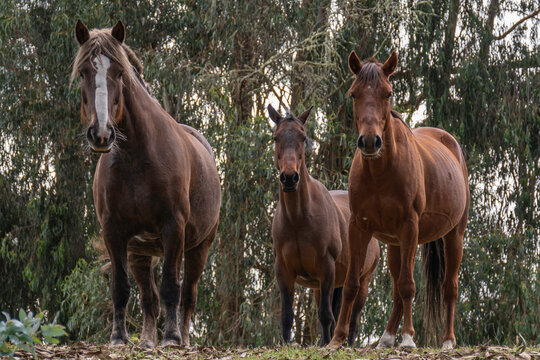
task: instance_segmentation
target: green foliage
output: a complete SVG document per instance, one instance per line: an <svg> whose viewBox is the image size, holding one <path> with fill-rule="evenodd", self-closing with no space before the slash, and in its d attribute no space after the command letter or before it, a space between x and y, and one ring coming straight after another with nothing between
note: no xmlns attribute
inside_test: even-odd
<svg viewBox="0 0 540 360"><path fill-rule="evenodd" d="M103 342L107 340L110 335L111 329L107 322L112 315L112 308L108 284L102 274L98 263L87 263L84 259L80 259L70 275L66 277L61 286L62 296L62 300L61 307L62 311L69 315L66 325L69 330L71 336L76 339L84 339L95 342Z"/></svg>
<svg viewBox="0 0 540 360"><path fill-rule="evenodd" d="M382 61L394 48L400 56L397 72L391 77L396 107L411 122L445 128L458 138L467 155L472 201L460 278L460 291L455 324L458 343L515 342L516 336L538 344L540 229L539 212L540 104L538 19L529 19L505 38L495 39L509 27L499 20L510 14L526 15L535 11L535 3L510 0L471 1L431 0L418 2L325 0L260 2L255 0L178 2L172 1L133 2L4 1L0 21L0 279L0 308L10 311L41 306L61 313L74 339L104 341L109 337L110 313L109 287L90 244L99 232L90 189L97 157L86 152L78 111L80 104L77 81L69 88L70 59L75 56L74 23L79 17L90 27L108 27L121 18L127 26L127 42L142 60L145 80L149 82L156 98L175 119L201 130L214 148L223 187L220 229L199 285L199 298L193 326L194 341L211 344L271 345L279 342L279 299L274 280L270 225L277 198L277 181L272 156L271 128L265 111L268 103L298 112L310 105L316 105L307 126L315 148L308 161L309 171L331 189L346 189L356 135L351 105L346 92L353 79L347 67L347 56L353 48L363 58L376 55ZM382 332L391 310L391 282L383 252L361 320L360 344L372 343ZM295 341L304 344L316 343L318 329L312 291L298 288L295 309ZM418 291L414 307L414 322L419 345L427 340L421 323L423 282L415 270ZM133 290L128 318L131 334L139 331L138 291Z"/></svg>
<svg viewBox="0 0 540 360"><path fill-rule="evenodd" d="M19 312L19 319L12 319L8 313L3 312L6 321L0 321L0 356L8 356L12 357L14 352L18 350L24 350L32 353L37 358L35 350L35 345L42 343L49 344L58 344L60 337L67 335L62 325L56 324L56 317L52 323L45 325L43 322L45 318L45 311L35 315L31 312L26 313L22 308Z"/></svg>

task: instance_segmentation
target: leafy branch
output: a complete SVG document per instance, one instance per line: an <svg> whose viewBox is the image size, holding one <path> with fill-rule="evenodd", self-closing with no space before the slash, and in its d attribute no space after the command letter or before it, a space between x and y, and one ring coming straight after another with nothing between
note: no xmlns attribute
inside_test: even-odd
<svg viewBox="0 0 540 360"><path fill-rule="evenodd" d="M35 345L42 342L48 344L58 344L60 337L67 335L62 325L56 324L56 316L53 322L46 325L43 324L45 316L45 312L41 312L35 316L31 311L27 314L22 308L19 312L19 319L12 319L7 312L3 312L6 321L0 321L0 356L9 356L11 359L16 350L24 350L33 354L34 358L38 358L35 351Z"/></svg>

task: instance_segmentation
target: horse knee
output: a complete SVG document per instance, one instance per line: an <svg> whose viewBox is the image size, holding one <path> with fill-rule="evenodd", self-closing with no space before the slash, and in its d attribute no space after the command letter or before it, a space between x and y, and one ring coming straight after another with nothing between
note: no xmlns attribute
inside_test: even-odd
<svg viewBox="0 0 540 360"><path fill-rule="evenodd" d="M320 322L323 327L325 327L329 326L335 322L334 316L333 316L332 312L327 309L322 310L320 309L318 313L318 317Z"/></svg>
<svg viewBox="0 0 540 360"><path fill-rule="evenodd" d="M182 300L181 298L182 306L186 309L194 309L196 305L197 293L197 288L195 287L189 286L182 290Z"/></svg>
<svg viewBox="0 0 540 360"><path fill-rule="evenodd" d="M167 282L163 280L160 291L161 298L166 306L175 305L179 304L180 294L180 285L173 281Z"/></svg>
<svg viewBox="0 0 540 360"><path fill-rule="evenodd" d="M129 283L125 282L120 282L113 285L112 289L112 293L113 303L115 307L120 307L122 308L126 306L128 302L130 293L130 288Z"/></svg>
<svg viewBox="0 0 540 360"><path fill-rule="evenodd" d="M352 284L348 284L346 285L348 286L344 287L343 296L343 302L345 303L349 303L353 302L357 295L360 288L360 286L358 282Z"/></svg>
<svg viewBox="0 0 540 360"><path fill-rule="evenodd" d="M413 299L414 298L416 289L414 281L407 280L405 281L400 281L398 285L398 289L400 297L401 297L402 301L409 301Z"/></svg>

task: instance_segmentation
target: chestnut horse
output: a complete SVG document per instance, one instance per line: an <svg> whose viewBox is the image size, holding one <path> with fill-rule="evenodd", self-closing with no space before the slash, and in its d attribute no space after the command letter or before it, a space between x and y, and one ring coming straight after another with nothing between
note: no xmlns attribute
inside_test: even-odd
<svg viewBox="0 0 540 360"><path fill-rule="evenodd" d="M345 280L349 259L347 224L350 216L348 195L346 191L328 191L323 184L310 176L305 163L304 144L307 138L304 126L311 108L297 117L289 113L284 118L269 104L268 109L271 120L276 124L274 135L275 145L275 165L280 173L279 177L280 183L279 198L272 225L272 232L275 261L275 274L281 294L282 310L281 317L283 340L289 342L293 320L294 283L315 289L315 297L319 305L318 315L322 332L320 345L325 345L330 341L341 301L341 288ZM356 269L360 284L360 291L355 300L348 340L350 345L354 344L358 331L358 317L367 297L369 282L379 260L379 245L373 237L369 243L367 250L367 258L362 267Z"/></svg>
<svg viewBox="0 0 540 360"><path fill-rule="evenodd" d="M75 36L80 46L74 63L72 79L79 74L81 78L82 98L81 117L88 122L87 135L88 144L94 152L101 153L95 173L93 188L95 207L101 227L101 234L111 259L112 275L111 290L114 310L113 327L110 340L112 345L126 344L128 340L125 322L127 304L130 292L127 271L128 265L140 289L143 324L141 335L141 346L154 347L156 342L156 320L160 311L160 295L165 307L165 324L163 344L189 344L190 319L195 309L197 294L197 283L202 273L210 247L216 235L221 198L220 182L212 149L204 137L191 127L178 124L149 93L139 75L143 69L132 51L124 43L126 29L120 21L111 29L89 31L80 20L76 23ZM153 272L153 257L164 256L161 288L158 294ZM181 256L185 257L183 283L180 288ZM180 305L180 329L176 317Z"/></svg>
<svg viewBox="0 0 540 360"><path fill-rule="evenodd" d="M429 263L424 270L428 278L428 290L427 307L438 315L442 277L442 296L446 309L446 329L442 345L443 349L453 348L456 344L453 325L455 306L458 295L458 269L462 260L464 231L466 227L470 200L467 171L464 157L458 142L448 133L440 129L425 127L412 130L391 110L392 89L389 78L397 66L397 56L394 51L383 65L372 59L361 62L353 50L348 59L349 68L356 78L348 92L353 98L354 119L359 135L349 178L351 217L349 228L350 266L345 284L341 311L335 333L329 347L338 348L344 340L353 302L359 287L358 269L363 268L372 235L388 245L388 261L393 283L393 308L384 333L379 341L379 347L392 347L402 317L404 318L401 347L415 347L412 317L412 303L415 293L413 274L416 250L419 243L432 248L440 242L444 242L444 246L437 246L441 251L430 251L426 253ZM438 267L444 267L444 275L438 277ZM444 265L438 262L437 258L444 259Z"/></svg>

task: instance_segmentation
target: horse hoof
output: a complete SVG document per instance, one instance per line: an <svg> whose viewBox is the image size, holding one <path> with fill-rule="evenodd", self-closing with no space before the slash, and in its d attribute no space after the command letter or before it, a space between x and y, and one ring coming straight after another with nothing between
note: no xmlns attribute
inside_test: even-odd
<svg viewBox="0 0 540 360"><path fill-rule="evenodd" d="M395 336L396 335L392 335L387 331L385 331L381 337L376 348L379 349L391 348L394 346Z"/></svg>
<svg viewBox="0 0 540 360"><path fill-rule="evenodd" d="M120 338L115 338L117 339L111 339L110 344L110 346L114 346L114 347L118 346L122 346L126 345L127 342L128 341Z"/></svg>
<svg viewBox="0 0 540 360"><path fill-rule="evenodd" d="M142 348L149 349L153 349L154 347L154 342L151 340L143 340L139 343L139 347Z"/></svg>
<svg viewBox="0 0 540 360"><path fill-rule="evenodd" d="M398 346L401 348L416 348L416 345L410 335L405 333L405 334L402 335L402 341L400 345Z"/></svg>
<svg viewBox="0 0 540 360"><path fill-rule="evenodd" d="M456 346L456 341L454 340L447 340L443 342L442 346L442 350L445 351L454 349Z"/></svg>
<svg viewBox="0 0 540 360"><path fill-rule="evenodd" d="M332 350L338 350L341 346L342 344L338 341L332 340L326 347L327 349Z"/></svg>
<svg viewBox="0 0 540 360"><path fill-rule="evenodd" d="M181 346L181 342L179 340L173 339L164 339L161 344L161 347L176 347Z"/></svg>

